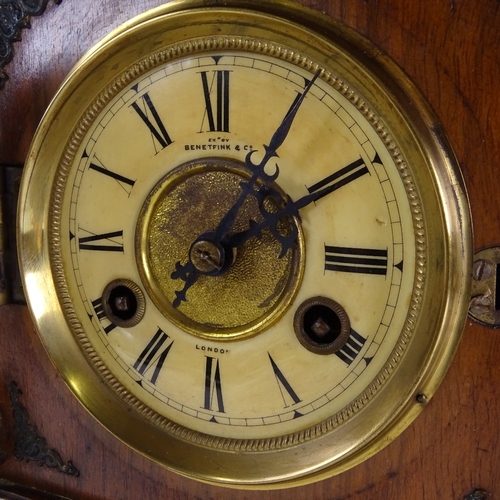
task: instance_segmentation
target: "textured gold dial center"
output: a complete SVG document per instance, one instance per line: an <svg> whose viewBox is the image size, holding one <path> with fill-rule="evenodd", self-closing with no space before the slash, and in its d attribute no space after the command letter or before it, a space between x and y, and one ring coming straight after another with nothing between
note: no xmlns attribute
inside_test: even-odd
<svg viewBox="0 0 500 500"><path fill-rule="evenodd" d="M233 339L254 335L276 321L289 305L300 283L304 261L303 238L298 221L290 221L298 227L297 244L281 256L281 246L269 228L264 228L258 236L250 238L236 249L213 240L211 236L241 194L241 184L249 179L251 175L242 164L225 159L209 158L182 165L163 178L148 195L139 218L136 236L136 256L143 283L151 298L164 315L188 332L204 338ZM232 235L248 231L251 225L264 221L262 211L279 208L260 207L256 197L250 195L245 198L225 239L229 240ZM183 293L184 289L194 275L196 281ZM185 299L175 306L175 300L184 293Z"/></svg>

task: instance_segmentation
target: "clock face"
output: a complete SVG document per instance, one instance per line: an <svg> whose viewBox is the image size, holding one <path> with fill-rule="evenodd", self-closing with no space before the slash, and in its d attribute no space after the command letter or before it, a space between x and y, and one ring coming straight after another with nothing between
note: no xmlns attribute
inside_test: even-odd
<svg viewBox="0 0 500 500"><path fill-rule="evenodd" d="M77 397L110 431L145 455L178 472L201 480L242 486L288 486L320 479L355 465L387 444L416 416L434 392L453 356L467 312L471 245L466 196L453 157L423 100L399 71L362 40L339 25L325 26L324 20L298 6L276 2L272 6L201 8L196 1L166 6L138 18L112 34L86 56L68 78L41 125L33 144L21 190L19 235L25 285L34 319L52 359ZM299 17L329 36L321 36L293 21Z"/></svg>
<svg viewBox="0 0 500 500"><path fill-rule="evenodd" d="M197 53L158 65L124 85L99 112L78 144L65 181L61 214L61 256L71 296L92 347L120 383L131 393L161 415L197 431L222 437L260 439L296 432L319 423L356 401L377 376L398 344L412 298L415 270L415 240L413 216L407 191L393 157L368 117L371 109L360 109L335 87L336 75L326 82L301 66L258 52L221 50ZM199 272L193 284L177 270L196 265L193 244L209 243L223 218L240 199L242 203L226 231L227 251L232 253L223 273ZM256 173L276 130L302 95L288 134L260 174ZM132 303L121 316L114 297L102 296L107 288L122 300L129 295ZM137 302L144 306L131 327L120 318L135 315ZM235 235L249 233L253 224L262 227L236 242ZM284 214L284 206L298 205L294 214ZM279 173L272 183L264 177Z"/></svg>

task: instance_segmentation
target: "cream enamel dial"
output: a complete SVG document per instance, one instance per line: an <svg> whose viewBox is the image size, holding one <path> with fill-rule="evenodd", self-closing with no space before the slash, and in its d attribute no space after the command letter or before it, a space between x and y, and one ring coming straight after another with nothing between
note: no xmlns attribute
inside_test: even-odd
<svg viewBox="0 0 500 500"><path fill-rule="evenodd" d="M123 88L100 113L76 151L66 183L61 214L61 257L71 294L88 316L89 340L100 357L129 391L163 416L204 433L233 438L267 438L286 434L321 422L358 398L385 365L403 329L414 284L415 250L412 215L406 191L397 168L384 143L360 111L332 87L317 79L298 109L288 135L267 168L273 173L278 163L279 174L274 183L293 200L318 192L318 198L299 210L300 220L287 222L301 231L284 250L272 233L276 223L266 223L257 206L257 183L244 174L249 162L259 163L273 134L314 74L290 63L250 52L222 51L189 56L158 67ZM217 224L244 192L240 182L251 189L226 237L250 229L250 219L264 228L235 249L228 271L218 275L203 274L182 294L186 281L172 277L177 264L187 265L191 245L202 235L217 230ZM332 299L343 307L350 321L349 335L336 352L325 355L312 352L300 343L294 331L294 316L300 304L316 296ZM145 314L138 324L129 328L116 326L104 312L102 294L108 283L121 278L131 280L145 291ZM284 216L276 221L291 233ZM273 196L263 182L263 196ZM176 292L184 298L175 308Z"/></svg>
<svg viewBox="0 0 500 500"><path fill-rule="evenodd" d="M171 6L151 12L113 34L85 58L66 83L40 129L22 192L20 232L24 262L32 261L34 231L27 231L38 211L48 223L38 267L25 268L25 282L34 316L51 356L78 397L112 432L146 455L179 472L199 479L238 485L291 485L339 472L375 452L386 438L398 433L430 397L452 356L464 316L468 244L466 200L449 156L425 125L428 111L407 115L393 88L400 75L392 77L363 65L354 42L345 32L335 35L353 48L329 42L285 18L296 7L275 4L280 17L246 9L225 8L199 9L194 1L183 11ZM44 197L36 188L45 174ZM444 339L444 328L456 333Z"/></svg>

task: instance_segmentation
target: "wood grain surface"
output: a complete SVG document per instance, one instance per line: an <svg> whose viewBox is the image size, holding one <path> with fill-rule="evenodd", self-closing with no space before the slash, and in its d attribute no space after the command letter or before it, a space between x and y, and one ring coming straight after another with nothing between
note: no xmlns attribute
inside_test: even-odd
<svg viewBox="0 0 500 500"><path fill-rule="evenodd" d="M25 306L0 306L0 445L8 457L0 467L0 477L77 499L94 500L163 498L167 499L372 500L418 500L500 498L500 332L468 322L458 353L441 387L421 416L397 439L372 458L348 472L319 483L290 490L259 492L230 490L198 483L167 471L127 448L101 427L78 403L48 360ZM304 0L300 2L346 23L371 40L402 67L430 102L452 143L466 179L474 222L475 249L500 243L499 159L500 155L500 2L496 0L322 0ZM31 20L31 29L23 31L22 41L15 44L15 57L6 68L10 78L0 96L0 164L23 163L36 126L64 77L85 51L116 26L136 14L160 4L160 0L65 0L58 6L50 2L44 15ZM71 460L80 471L80 477L67 476L49 468L13 458L13 421L7 391L10 380L15 380L23 392L21 399L38 431L65 460ZM473 491L484 491L487 496L470 497ZM0 0L0 9L9 2Z"/></svg>

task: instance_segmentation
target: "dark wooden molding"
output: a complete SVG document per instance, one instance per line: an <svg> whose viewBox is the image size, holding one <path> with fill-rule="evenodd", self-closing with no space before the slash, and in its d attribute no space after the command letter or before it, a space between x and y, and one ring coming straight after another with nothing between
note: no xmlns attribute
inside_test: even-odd
<svg viewBox="0 0 500 500"><path fill-rule="evenodd" d="M70 500L66 497L65 497L45 491L20 484L0 478L0 500Z"/></svg>
<svg viewBox="0 0 500 500"><path fill-rule="evenodd" d="M16 235L16 217L18 196L23 165L8 165L0 164L0 307L9 303L22 304L26 304L20 272L17 258Z"/></svg>

